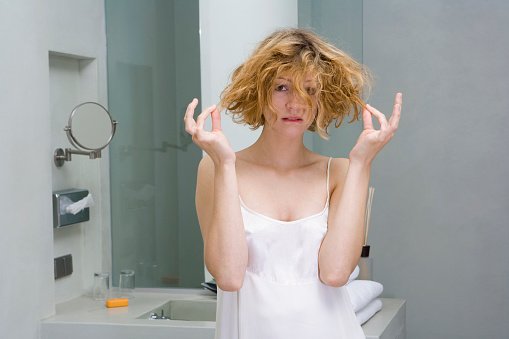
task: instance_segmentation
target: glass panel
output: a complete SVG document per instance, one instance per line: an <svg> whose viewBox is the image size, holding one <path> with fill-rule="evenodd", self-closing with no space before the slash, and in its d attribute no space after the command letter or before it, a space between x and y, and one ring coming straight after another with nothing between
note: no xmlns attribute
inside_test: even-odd
<svg viewBox="0 0 509 339"><path fill-rule="evenodd" d="M119 122L116 135L110 147L112 226L113 285L118 286L119 272L124 269L135 269L136 287L199 287L204 278L203 247L195 210L194 197L197 167L203 152L193 145L183 126L183 114L188 103L194 97L200 97L200 77L198 0L187 1L169 0L105 0L106 9L109 109Z"/></svg>
<svg viewBox="0 0 509 339"><path fill-rule="evenodd" d="M363 21L363 1L355 0L298 0L299 27L304 28L309 28L329 41L347 53L359 62L363 62L363 31L362 27ZM346 118L338 130L331 124L328 130L330 137L328 141L321 139L319 135L314 132L312 136L312 148L315 152L336 157L348 157L349 152L353 147L362 129L362 123L360 119L357 123L347 124L350 119Z"/></svg>

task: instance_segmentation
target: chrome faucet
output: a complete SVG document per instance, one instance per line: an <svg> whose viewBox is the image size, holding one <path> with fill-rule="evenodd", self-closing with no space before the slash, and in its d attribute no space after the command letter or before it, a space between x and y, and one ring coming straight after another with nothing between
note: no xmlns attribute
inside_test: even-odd
<svg viewBox="0 0 509 339"><path fill-rule="evenodd" d="M149 317L149 319L155 319L153 320L160 319L164 320L167 319L171 319L167 317L164 314L164 309L161 309L161 315L159 315L155 312L152 312Z"/></svg>

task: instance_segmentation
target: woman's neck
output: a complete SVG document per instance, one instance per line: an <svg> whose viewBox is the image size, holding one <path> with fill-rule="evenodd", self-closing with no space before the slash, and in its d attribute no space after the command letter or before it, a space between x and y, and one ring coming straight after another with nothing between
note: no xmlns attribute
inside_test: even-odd
<svg viewBox="0 0 509 339"><path fill-rule="evenodd" d="M304 145L303 140L303 136L292 138L275 133L271 133L264 129L258 139L250 148L252 157L257 159L257 162L265 166L269 166L279 170L287 170L302 166L307 162L307 156L311 153Z"/></svg>

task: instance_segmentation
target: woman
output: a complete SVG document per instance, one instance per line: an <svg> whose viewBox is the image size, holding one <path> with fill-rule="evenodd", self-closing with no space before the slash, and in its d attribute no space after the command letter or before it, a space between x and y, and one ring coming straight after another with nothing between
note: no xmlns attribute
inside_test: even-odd
<svg viewBox="0 0 509 339"><path fill-rule="evenodd" d="M360 65L343 52L307 30L288 29L274 32L260 44L248 60L234 71L231 82L222 94L220 106L231 112L236 120L254 128L263 127L261 135L253 145L238 152L233 151L221 129L220 110L215 106L208 107L194 120L193 115L198 102L196 98L189 104L184 118L187 131L197 145L207 153L199 165L196 196L196 206L204 243L205 264L218 285L216 339L349 338L365 338L355 317L345 285L359 259L363 241L363 222L372 161L396 131L400 117L402 94L396 94L393 114L388 122L382 113L362 101L361 93L367 82L367 76ZM361 109L364 127L348 158L333 159L314 153L304 146L303 137L306 130L315 131L326 138L328 125L335 119L339 124L353 110L353 120L357 119ZM210 115L213 131L203 130L204 122ZM373 129L372 114L380 122L380 130Z"/></svg>

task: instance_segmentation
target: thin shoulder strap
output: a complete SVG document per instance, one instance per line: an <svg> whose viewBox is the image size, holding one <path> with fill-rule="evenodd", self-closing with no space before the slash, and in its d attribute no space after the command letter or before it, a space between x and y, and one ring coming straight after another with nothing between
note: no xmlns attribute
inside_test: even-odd
<svg viewBox="0 0 509 339"><path fill-rule="evenodd" d="M327 168L327 178L326 182L327 188L327 204L329 201L330 192L329 189L329 184L330 170L330 166L332 158L333 157L329 157Z"/></svg>

